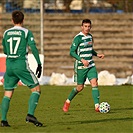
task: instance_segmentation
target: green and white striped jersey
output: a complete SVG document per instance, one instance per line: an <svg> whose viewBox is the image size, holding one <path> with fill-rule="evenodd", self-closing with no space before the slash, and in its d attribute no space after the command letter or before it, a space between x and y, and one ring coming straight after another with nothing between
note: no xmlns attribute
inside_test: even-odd
<svg viewBox="0 0 133 133"><path fill-rule="evenodd" d="M36 47L36 43L35 43L33 35L31 31L25 28L19 26L15 26L5 31L3 35L2 46L3 44L3 50L6 55L7 55L7 59L10 60L10 59L13 60L27 60L28 50L28 46L30 47L33 54L38 64L41 64L38 51Z"/></svg>
<svg viewBox="0 0 133 133"><path fill-rule="evenodd" d="M94 54L96 57L97 53L93 50L93 38L91 34L89 34L86 36L81 32L75 36L72 43L70 50L70 55L76 59L76 60L75 64L78 69L83 69L85 68L82 62L81 63L81 59L84 59L88 61L89 63L88 69L89 68L93 66L95 66L95 64L92 58Z"/></svg>

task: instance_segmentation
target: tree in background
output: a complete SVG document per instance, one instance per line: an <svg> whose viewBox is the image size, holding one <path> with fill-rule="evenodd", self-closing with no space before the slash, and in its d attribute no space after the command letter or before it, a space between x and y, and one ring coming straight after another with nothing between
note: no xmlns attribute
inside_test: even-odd
<svg viewBox="0 0 133 133"><path fill-rule="evenodd" d="M72 1L73 0L63 0L64 2L65 10L63 11L67 12L70 12L70 5Z"/></svg>
<svg viewBox="0 0 133 133"><path fill-rule="evenodd" d="M133 0L105 0L110 3L118 10L123 10L125 12L133 12Z"/></svg>

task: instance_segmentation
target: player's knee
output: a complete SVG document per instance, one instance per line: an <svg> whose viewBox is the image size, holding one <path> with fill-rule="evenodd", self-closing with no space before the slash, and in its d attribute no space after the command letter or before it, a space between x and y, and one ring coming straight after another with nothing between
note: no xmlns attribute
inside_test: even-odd
<svg viewBox="0 0 133 133"><path fill-rule="evenodd" d="M80 85L82 86L77 86L77 88L76 88L78 92L82 91L84 87L85 86Z"/></svg>
<svg viewBox="0 0 133 133"><path fill-rule="evenodd" d="M41 91L32 91L32 93L39 93L37 94L41 95Z"/></svg>
<svg viewBox="0 0 133 133"><path fill-rule="evenodd" d="M5 96L11 99L13 95L14 90L10 90L12 91L5 91L4 96Z"/></svg>
<svg viewBox="0 0 133 133"><path fill-rule="evenodd" d="M93 87L98 86L98 83L92 83L91 86Z"/></svg>
<svg viewBox="0 0 133 133"><path fill-rule="evenodd" d="M98 86L98 84L97 79L92 79L90 82L92 87Z"/></svg>
<svg viewBox="0 0 133 133"><path fill-rule="evenodd" d="M31 89L32 92L39 92L41 95L41 90L39 85Z"/></svg>

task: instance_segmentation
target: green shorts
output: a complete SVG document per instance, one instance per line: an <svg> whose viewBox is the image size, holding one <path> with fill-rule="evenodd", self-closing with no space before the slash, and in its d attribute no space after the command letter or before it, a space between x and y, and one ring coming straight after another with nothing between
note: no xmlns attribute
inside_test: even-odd
<svg viewBox="0 0 133 133"><path fill-rule="evenodd" d="M94 66L90 68L80 69L77 70L77 84L84 84L87 78L88 78L89 81L94 78L98 78L98 74L95 66Z"/></svg>
<svg viewBox="0 0 133 133"><path fill-rule="evenodd" d="M17 84L19 81L20 79L21 81L21 82L30 88L34 88L35 86L39 85L38 79L37 78L33 72L29 67L27 63L23 62L19 63L13 63L9 65L9 63L6 64L6 71L4 77L4 86L5 90L11 90L15 88L16 88Z"/></svg>

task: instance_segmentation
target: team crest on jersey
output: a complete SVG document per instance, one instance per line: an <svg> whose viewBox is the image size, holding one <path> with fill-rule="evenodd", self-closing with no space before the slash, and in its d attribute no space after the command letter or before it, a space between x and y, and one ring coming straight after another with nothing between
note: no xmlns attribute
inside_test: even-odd
<svg viewBox="0 0 133 133"><path fill-rule="evenodd" d="M35 38L31 37L31 41L35 40L33 39Z"/></svg>
<svg viewBox="0 0 133 133"><path fill-rule="evenodd" d="M87 45L92 45L92 40L88 41L84 40L84 47L89 46Z"/></svg>

